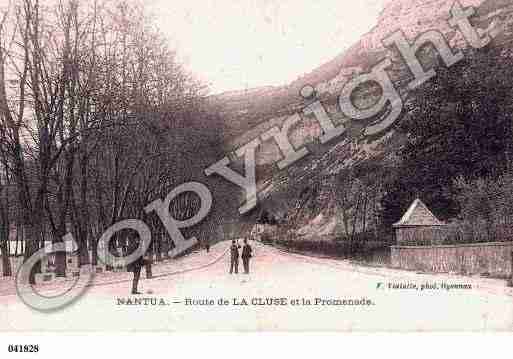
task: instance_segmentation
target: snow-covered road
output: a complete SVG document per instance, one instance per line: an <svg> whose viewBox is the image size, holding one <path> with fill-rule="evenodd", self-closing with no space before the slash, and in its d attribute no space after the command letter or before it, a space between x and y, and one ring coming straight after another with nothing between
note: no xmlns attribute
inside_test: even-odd
<svg viewBox="0 0 513 359"><path fill-rule="evenodd" d="M229 258L224 254L229 243L225 242L213 247L210 254L198 253L155 270L159 277L151 280L142 280L140 289L146 294L138 297L142 303L134 304L134 296L129 296L129 274L112 274L113 278L98 278L98 285L91 287L79 301L63 310L49 314L36 312L28 308L14 295L7 294L0 297L0 330L17 331L180 331L187 330L218 331L291 330L400 331L459 330L472 331L513 329L513 298L500 292L493 294L479 287L471 279L455 276L435 276L388 270L377 270L353 266L346 262L287 254L276 249L253 243L255 257L252 263L252 274L228 275ZM178 274L169 274L181 269L198 267L208 265L203 268Z"/></svg>

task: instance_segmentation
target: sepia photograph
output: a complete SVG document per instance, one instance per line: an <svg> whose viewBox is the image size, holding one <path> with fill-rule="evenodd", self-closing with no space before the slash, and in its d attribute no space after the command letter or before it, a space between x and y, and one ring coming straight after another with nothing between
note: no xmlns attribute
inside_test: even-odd
<svg viewBox="0 0 513 359"><path fill-rule="evenodd" d="M139 334L168 333L384 333L512 333L513 322L513 0L497 0L0 0L0 335L39 333ZM41 342L28 336L0 347L1 356L44 355Z"/></svg>

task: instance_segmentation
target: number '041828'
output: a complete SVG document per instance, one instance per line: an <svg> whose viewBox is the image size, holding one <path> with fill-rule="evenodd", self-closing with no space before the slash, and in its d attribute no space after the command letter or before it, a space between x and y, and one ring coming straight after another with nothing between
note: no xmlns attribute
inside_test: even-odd
<svg viewBox="0 0 513 359"><path fill-rule="evenodd" d="M13 353L35 353L39 352L39 345L9 345L8 348L8 352Z"/></svg>

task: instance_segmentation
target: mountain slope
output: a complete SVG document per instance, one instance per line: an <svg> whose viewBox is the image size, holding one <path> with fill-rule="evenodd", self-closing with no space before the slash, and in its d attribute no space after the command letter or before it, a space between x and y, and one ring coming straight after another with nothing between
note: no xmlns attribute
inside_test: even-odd
<svg viewBox="0 0 513 359"><path fill-rule="evenodd" d="M342 121L337 106L337 98L345 83L355 76L368 71L373 64L386 57L393 59L393 67L389 74L402 93L407 99L407 85L413 76L393 49L384 48L380 40L395 31L402 30L410 40L426 30L435 29L441 31L453 47L464 49L468 46L460 34L447 24L453 0L390 0L380 16L376 26L355 45L333 60L287 86L256 89L243 93L231 93L218 96L215 100L222 103L223 113L229 129L227 136L227 149L233 149L248 141L272 126L281 124L289 116L301 110L303 103L298 91L306 84L313 85L331 116ZM285 171L278 171L273 165L280 157L278 147L270 141L262 144L257 155L259 190L264 208L288 216L289 222L301 235L311 236L319 233L343 231L348 233L353 225L343 224L342 229L332 222L348 222L340 219L340 207L333 188L337 177L345 171L363 163L395 165L397 152L405 141L404 137L393 129L374 138L361 138L359 135L361 128L353 122L348 129L348 136L329 146L321 146L316 139L320 130L313 119L304 118L300 125L290 132L291 143L296 146L307 142L311 154ZM494 28L498 20L504 23L502 34L495 39L492 46L508 47L512 38L513 2L501 0L461 0L463 6L477 6L477 15L471 22L483 29ZM436 65L439 61L434 51L429 47L421 50L419 55L424 65ZM371 104L381 93L369 91L366 100ZM271 198L283 198L279 212ZM347 204L347 216L351 216L355 204ZM374 211L379 211L379 204L373 203Z"/></svg>

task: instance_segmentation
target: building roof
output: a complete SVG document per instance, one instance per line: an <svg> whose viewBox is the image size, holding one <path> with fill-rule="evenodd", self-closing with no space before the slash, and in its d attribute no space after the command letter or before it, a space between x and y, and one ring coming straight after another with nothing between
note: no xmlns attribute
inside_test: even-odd
<svg viewBox="0 0 513 359"><path fill-rule="evenodd" d="M434 215L428 208L420 199L416 199L410 206L406 212L402 217L397 223L393 224L393 227L399 227L422 226L443 226L447 224L437 219Z"/></svg>

